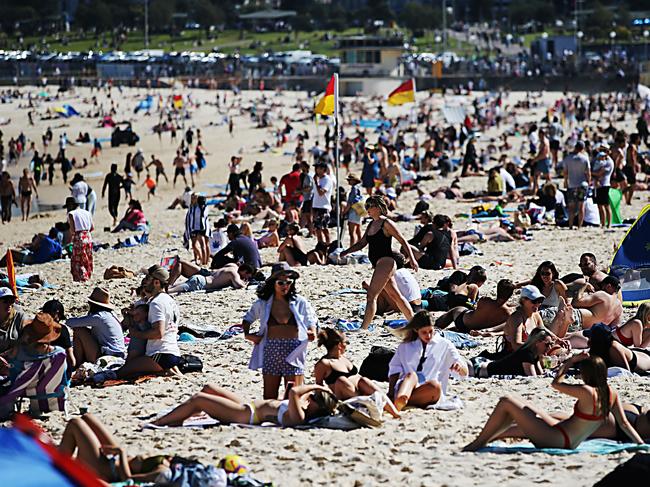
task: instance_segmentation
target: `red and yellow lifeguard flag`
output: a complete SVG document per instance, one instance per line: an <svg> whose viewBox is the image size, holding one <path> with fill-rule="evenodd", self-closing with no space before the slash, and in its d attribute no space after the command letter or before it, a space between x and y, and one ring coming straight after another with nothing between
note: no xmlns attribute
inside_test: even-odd
<svg viewBox="0 0 650 487"><path fill-rule="evenodd" d="M13 260L13 256L11 250L7 250L6 257L6 266L9 284L9 286L12 290L14 295L18 300L18 292L16 282L16 275L15 268Z"/></svg>
<svg viewBox="0 0 650 487"><path fill-rule="evenodd" d="M336 105L336 75L333 75L327 85L324 96L320 100L313 111L317 114L328 116L334 114Z"/></svg>
<svg viewBox="0 0 650 487"><path fill-rule="evenodd" d="M182 95L174 95L173 98L173 104L174 108L178 110L182 109L183 105L183 100Z"/></svg>
<svg viewBox="0 0 650 487"><path fill-rule="evenodd" d="M413 79L411 79L406 81L394 90L388 95L388 103L391 105L401 105L406 103L415 102L415 83Z"/></svg>

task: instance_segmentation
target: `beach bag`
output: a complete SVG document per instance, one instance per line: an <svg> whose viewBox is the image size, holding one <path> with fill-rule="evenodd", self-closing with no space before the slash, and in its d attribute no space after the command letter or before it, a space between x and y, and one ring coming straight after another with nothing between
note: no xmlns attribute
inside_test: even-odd
<svg viewBox="0 0 650 487"><path fill-rule="evenodd" d="M359 373L363 376L376 381L384 382L388 381L389 364L395 354L395 350L381 346L372 346L370 353L362 362Z"/></svg>
<svg viewBox="0 0 650 487"><path fill-rule="evenodd" d="M365 217L367 214L364 201L359 201L351 205L351 209L355 211L360 217Z"/></svg>
<svg viewBox="0 0 650 487"><path fill-rule="evenodd" d="M179 365L179 370L183 373L202 372L203 368L203 364L201 359L194 355L189 354L185 354L181 356L182 361Z"/></svg>
<svg viewBox="0 0 650 487"><path fill-rule="evenodd" d="M104 275L104 280L116 279L131 278L135 277L135 273L123 267L113 265L105 270Z"/></svg>
<svg viewBox="0 0 650 487"><path fill-rule="evenodd" d="M205 465L194 460L175 457L171 463L171 478L166 482L155 484L171 487L214 487L227 485L227 475L225 471L212 465Z"/></svg>
<svg viewBox="0 0 650 487"><path fill-rule="evenodd" d="M358 424L368 427L375 428L380 427L383 423L382 416L384 407L388 398L384 393L378 391L369 396L361 396L350 398L339 405L339 410L348 417Z"/></svg>

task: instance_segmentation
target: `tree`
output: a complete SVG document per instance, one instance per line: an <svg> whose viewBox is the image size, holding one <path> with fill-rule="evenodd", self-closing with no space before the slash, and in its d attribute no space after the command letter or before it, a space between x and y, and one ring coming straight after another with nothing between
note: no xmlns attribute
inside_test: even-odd
<svg viewBox="0 0 650 487"><path fill-rule="evenodd" d="M160 31L165 30L171 26L175 5L174 0L152 0L149 6L149 21L150 27L154 30Z"/></svg>
<svg viewBox="0 0 650 487"><path fill-rule="evenodd" d="M441 24L441 14L438 9L434 9L430 6L423 5L415 2L411 2L405 5L400 15L400 20L406 27L412 31L421 30L434 29Z"/></svg>
<svg viewBox="0 0 650 487"><path fill-rule="evenodd" d="M193 3L192 10L193 16L195 21L205 27L223 22L225 16L219 7L213 4L208 0L194 0Z"/></svg>
<svg viewBox="0 0 650 487"><path fill-rule="evenodd" d="M609 31L611 30L614 17L611 11L605 8L602 4L598 2L595 5L592 13L588 16L586 24L586 32L595 37L607 37Z"/></svg>
<svg viewBox="0 0 650 487"><path fill-rule="evenodd" d="M509 9L509 16L512 24L523 24L531 20L535 20L543 24L551 21L554 17L553 6L548 2L541 0L529 0L525 2L511 2Z"/></svg>
<svg viewBox="0 0 650 487"><path fill-rule="evenodd" d="M113 10L102 0L93 0L89 3L80 3L76 15L75 20L79 25L85 29L95 28L100 32L110 29L113 25Z"/></svg>

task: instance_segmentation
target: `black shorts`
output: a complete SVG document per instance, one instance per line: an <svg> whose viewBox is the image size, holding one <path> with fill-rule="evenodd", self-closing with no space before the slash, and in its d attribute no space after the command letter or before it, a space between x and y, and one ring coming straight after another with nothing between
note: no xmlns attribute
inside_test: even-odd
<svg viewBox="0 0 650 487"><path fill-rule="evenodd" d="M633 167L629 166L625 166L623 169L623 172L625 176L628 185L632 185L636 183L636 172L635 172Z"/></svg>
<svg viewBox="0 0 650 487"><path fill-rule="evenodd" d="M596 188L594 199L595 204L600 205L609 205L609 192L610 186L600 187Z"/></svg>
<svg viewBox="0 0 650 487"><path fill-rule="evenodd" d="M350 154L346 155L344 155L342 159L342 163L346 166L348 166L350 163L352 159L352 155Z"/></svg>
<svg viewBox="0 0 650 487"><path fill-rule="evenodd" d="M303 213L307 212L311 212L312 208L312 201L311 199L309 200L305 200L303 201L301 206L301 210Z"/></svg>
<svg viewBox="0 0 650 487"><path fill-rule="evenodd" d="M167 370L179 365L182 361L181 356L176 356L172 354L162 353L158 353L151 356L151 357L162 369Z"/></svg>
<svg viewBox="0 0 650 487"><path fill-rule="evenodd" d="M425 253L417 261L420 268L428 270L438 270L443 268L446 262L446 258L442 264L431 255Z"/></svg>
<svg viewBox="0 0 650 487"><path fill-rule="evenodd" d="M205 234L205 232L200 230L196 231L192 231L190 234L191 237L195 237L204 236Z"/></svg>
<svg viewBox="0 0 650 487"><path fill-rule="evenodd" d="M558 140L551 139L549 142L550 149L554 151L556 151L560 149L560 141Z"/></svg>
<svg viewBox="0 0 650 487"><path fill-rule="evenodd" d="M185 176L185 168L183 167L176 167L175 170L175 176Z"/></svg>
<svg viewBox="0 0 650 487"><path fill-rule="evenodd" d="M580 203L586 201L587 197L587 193L586 189L582 187L576 188L569 188L566 193L566 203L571 204Z"/></svg>
<svg viewBox="0 0 650 487"><path fill-rule="evenodd" d="M626 180L626 177L623 171L619 168L615 168L611 176L611 181L616 182L622 182Z"/></svg>

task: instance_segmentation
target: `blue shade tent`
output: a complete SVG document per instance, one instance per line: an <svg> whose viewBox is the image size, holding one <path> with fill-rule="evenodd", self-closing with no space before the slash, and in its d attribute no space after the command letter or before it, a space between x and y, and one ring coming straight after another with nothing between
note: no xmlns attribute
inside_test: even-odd
<svg viewBox="0 0 650 487"><path fill-rule="evenodd" d="M72 487L76 485L57 469L47 454L40 445L31 438L14 428L1 428L0 433L0 475L3 485L15 487Z"/></svg>
<svg viewBox="0 0 650 487"><path fill-rule="evenodd" d="M650 205L647 205L641 212L633 225L629 229L615 254L610 266L610 274L616 276L621 282L623 301L625 305L636 305L645 301L650 301Z"/></svg>

